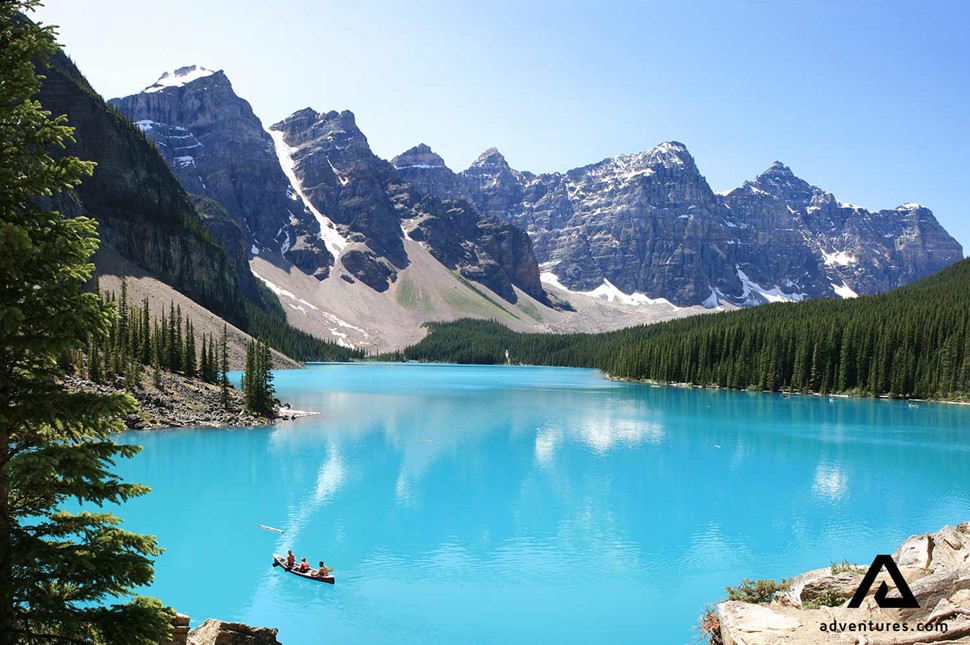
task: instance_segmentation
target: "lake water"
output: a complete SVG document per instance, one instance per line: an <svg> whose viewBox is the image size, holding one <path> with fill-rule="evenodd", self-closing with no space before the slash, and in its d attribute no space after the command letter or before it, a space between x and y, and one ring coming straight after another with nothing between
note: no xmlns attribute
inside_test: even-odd
<svg viewBox="0 0 970 645"><path fill-rule="evenodd" d="M128 529L156 534L167 551L157 560L157 578L149 592L190 615L195 625L207 616L278 627L284 644L336 643L687 643L698 635L692 628L702 610L742 578L783 577L844 559L868 564L877 553L891 552L906 536L970 519L970 409L954 406L800 397L654 387L612 382L593 371L551 368L360 364L319 366L276 374L279 397L322 414L270 428L126 433L121 440L146 446L139 456L118 466L124 477L153 486L154 492L122 508ZM271 554L289 548L314 564L321 558L336 569L336 586L306 581L271 567ZM260 523L286 530L282 536L259 528Z"/></svg>

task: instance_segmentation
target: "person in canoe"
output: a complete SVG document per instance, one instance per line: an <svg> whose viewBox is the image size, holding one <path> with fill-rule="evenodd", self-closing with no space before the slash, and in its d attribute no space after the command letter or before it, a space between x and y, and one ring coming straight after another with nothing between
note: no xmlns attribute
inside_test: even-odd
<svg viewBox="0 0 970 645"><path fill-rule="evenodd" d="M305 557L301 559L298 569L301 573L306 573L310 571L310 567Z"/></svg>
<svg viewBox="0 0 970 645"><path fill-rule="evenodd" d="M287 550L286 567L288 569L292 569L295 564L295 557L291 550Z"/></svg>
<svg viewBox="0 0 970 645"><path fill-rule="evenodd" d="M320 561L318 569L314 575L319 578L325 578L328 574L328 570L323 561Z"/></svg>

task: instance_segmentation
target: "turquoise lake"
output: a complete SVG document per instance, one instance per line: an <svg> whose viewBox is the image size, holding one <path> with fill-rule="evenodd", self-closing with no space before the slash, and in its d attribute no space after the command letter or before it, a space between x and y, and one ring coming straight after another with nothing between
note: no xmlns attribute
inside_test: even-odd
<svg viewBox="0 0 970 645"><path fill-rule="evenodd" d="M594 371L556 368L360 364L326 365L275 373L278 397L319 415L263 429L196 429L126 433L119 440L145 446L143 453L116 468L126 478L152 486L153 492L122 507L126 528L157 535L166 552L158 559L156 581L148 591L199 622L208 617L278 627L285 645L320 643L687 643L694 639L697 616L741 578L784 577L844 559L868 564L877 553L890 553L906 537L970 519L970 409L957 406L770 395L613 383ZM271 567L271 553L287 550L335 568L335 586L303 580ZM286 530L283 536L258 528L260 523Z"/></svg>

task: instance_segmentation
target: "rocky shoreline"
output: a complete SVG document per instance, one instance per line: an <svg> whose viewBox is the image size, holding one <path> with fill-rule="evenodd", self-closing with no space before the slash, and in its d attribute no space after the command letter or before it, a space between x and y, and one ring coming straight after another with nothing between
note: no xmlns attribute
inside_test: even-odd
<svg viewBox="0 0 970 645"><path fill-rule="evenodd" d="M604 377L612 381L647 385L663 387L673 387L685 389L699 389L736 392L754 392L764 394L782 395L787 398L793 396L803 396L808 397L850 399L864 399L894 401L904 401L914 403L934 403L954 405L970 405L970 401L964 399L902 398L892 398L886 395L876 397L840 392L823 394L816 392L805 392L740 389L727 388L716 385L704 385L682 382L669 382L645 378L644 379L619 377L603 372Z"/></svg>
<svg viewBox="0 0 970 645"><path fill-rule="evenodd" d="M276 416L271 418L257 415L245 409L243 405L243 394L238 389L230 389L231 406L228 410L223 407L220 386L162 370L157 386L149 374L144 375L140 382L133 387L126 387L124 379L120 378L110 383L98 383L75 377L67 377L66 383L70 390L97 392L103 394L127 392L138 402L138 409L124 420L129 430L149 430L186 427L253 427L270 425L276 422L312 415L317 413L292 409L288 404L283 404L278 408Z"/></svg>
<svg viewBox="0 0 970 645"><path fill-rule="evenodd" d="M183 614L177 614L172 622L172 630L171 639L159 645L281 645L277 639L278 629L265 627L254 627L240 623L228 622L210 618L202 622L199 626L189 629L190 617Z"/></svg>
<svg viewBox="0 0 970 645"><path fill-rule="evenodd" d="M891 556L919 605L915 608L880 607L874 596L884 582L889 589L885 601L901 597L896 584L884 567L869 586L868 593L858 608L848 608L849 601L860 587L869 568L869 563L834 565L801 574L783 583L782 588L766 602L724 601L704 617L705 631L711 645L914 645L927 643L970 644L970 521L956 526L945 526L937 532L910 536Z"/></svg>

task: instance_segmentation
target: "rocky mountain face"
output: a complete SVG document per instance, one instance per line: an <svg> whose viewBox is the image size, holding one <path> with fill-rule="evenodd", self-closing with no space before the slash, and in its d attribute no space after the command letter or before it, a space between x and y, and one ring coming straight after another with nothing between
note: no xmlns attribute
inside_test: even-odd
<svg viewBox="0 0 970 645"><path fill-rule="evenodd" d="M962 249L923 207L911 203L879 213L850 205L796 177L788 167L776 162L764 174L725 194L714 193L683 144L668 141L648 151L614 157L563 173L537 174L513 169L497 149L486 150L468 169L455 174L429 146L421 144L387 162L374 154L351 112L300 110L265 130L247 102L235 94L226 75L192 65L166 75L140 93L112 101L152 141L193 200L205 230L224 248L244 283L256 256L286 272L291 265L320 282L296 293L260 275L261 280L285 299L309 330L323 294L339 293L327 286L334 280L352 290L340 293L358 303L344 322L364 319L374 293L432 320L437 310L415 294L418 287L434 283L441 299L448 279L479 284L513 305L522 292L541 304L552 304L543 283L558 296L584 302L586 308L601 302L622 304L628 308L659 307L667 316L685 307L744 306L817 297L844 297L881 292L917 280L962 257ZM573 325L544 311L534 316L550 325ZM457 315L468 303L451 294L450 311ZM325 328L341 340L346 326ZM609 327L620 325L611 309Z"/></svg>
<svg viewBox="0 0 970 645"><path fill-rule="evenodd" d="M725 201L732 208L745 208L739 204L753 205L760 202L754 213L765 212L780 203L786 207L806 241L806 248L816 249L828 274L837 276L859 294L882 292L920 279L962 258L962 248L938 223L930 210L917 204L908 203L891 210L869 211L861 207L839 201L832 195L796 177L788 167L776 161L769 169L753 181L728 194ZM746 190L750 198L743 195Z"/></svg>
<svg viewBox="0 0 970 645"><path fill-rule="evenodd" d="M487 150L465 172L453 173L425 147L415 148L394 160L402 174L412 184L432 194L467 196L480 212L525 228L533 239L536 255L549 279L581 293L614 287L625 293L665 299L677 305L750 305L773 301L878 293L920 279L963 257L960 245L940 226L928 209L912 204L874 213L844 202L796 177L785 165L776 162L763 175L726 194L714 194L683 144L666 141L650 151L615 157L564 173L536 174L514 170L496 149Z"/></svg>
<svg viewBox="0 0 970 645"><path fill-rule="evenodd" d="M444 160L425 144L420 144L391 159L392 164L401 178L425 194L447 199L470 199L470 195L467 191L462 181L445 164Z"/></svg>
<svg viewBox="0 0 970 645"><path fill-rule="evenodd" d="M229 213L212 198L188 195L146 134L103 101L72 62L60 52L38 71L46 77L37 97L45 109L56 115L66 115L76 141L62 150L50 151L53 156L68 154L97 163L93 175L82 182L74 193L62 193L48 199L52 206L70 215L87 215L97 220L101 244L94 261L104 283L121 273L153 284L146 296L154 297L167 290L166 300L185 297L199 310L195 318L212 317L211 325L221 331L225 320L241 332L262 336L281 351L318 360L329 357L347 358L347 351L333 343L323 343L287 325L284 308L276 296L259 283L249 268L249 236Z"/></svg>
<svg viewBox="0 0 970 645"><path fill-rule="evenodd" d="M409 262L403 243L406 238L423 243L440 263L466 278L482 284L510 302L517 300L513 285L544 303L547 299L540 282L536 259L528 235L506 222L478 213L468 202L449 194L431 195L406 181L394 166L374 154L350 111L321 113L307 108L270 127L279 134L292 162L292 172L311 208L325 214L341 238L339 261L349 274L345 279L357 279L378 292L385 291ZM416 163L432 168L437 162L433 153L417 149L413 151Z"/></svg>
<svg viewBox="0 0 970 645"><path fill-rule="evenodd" d="M413 189L391 164L374 155L351 112L318 113L306 108L265 130L247 102L235 94L225 73L191 65L166 74L142 92L110 101L151 139L186 191L219 203L243 229L248 254L283 257L306 274L325 280L339 256L341 279L360 282L379 292L386 291L409 262L403 243L409 228L447 268L486 286L514 303L514 285L545 301L529 237L500 220L482 216L471 206L447 201L464 196L441 188L432 195ZM197 200L209 232L235 256L239 254L239 237L206 201ZM430 167L441 161L429 149L412 151L415 164Z"/></svg>
<svg viewBox="0 0 970 645"><path fill-rule="evenodd" d="M321 236L321 224L305 206L281 168L274 141L253 112L248 102L236 95L229 80L223 72L190 65L164 75L155 83L139 93L109 102L131 119L155 145L187 192L213 199L225 208L245 233L248 249L255 254L266 252L282 255L306 273L322 279L327 276L334 259Z"/></svg>
<svg viewBox="0 0 970 645"><path fill-rule="evenodd" d="M147 140L134 128L105 105L76 68L63 54L58 53L42 72L46 77L38 97L44 108L57 115L65 114L74 129L75 142L63 152L97 162L94 174L77 188L75 201L69 200L57 205L69 214L88 214L97 219L102 241L115 249L118 253L207 308L236 323L245 319L243 298L247 293L256 298L258 289L252 274L237 272L224 251L204 235L202 222L183 189Z"/></svg>

